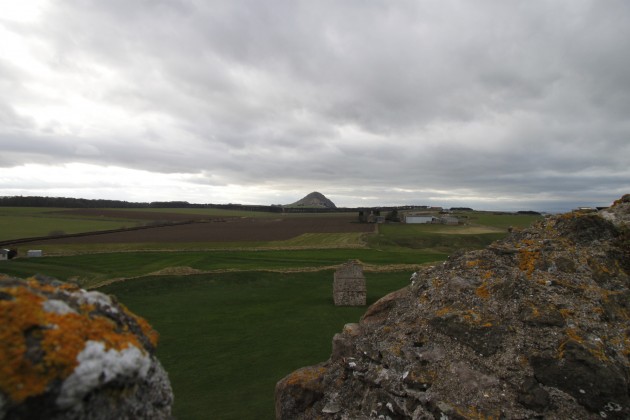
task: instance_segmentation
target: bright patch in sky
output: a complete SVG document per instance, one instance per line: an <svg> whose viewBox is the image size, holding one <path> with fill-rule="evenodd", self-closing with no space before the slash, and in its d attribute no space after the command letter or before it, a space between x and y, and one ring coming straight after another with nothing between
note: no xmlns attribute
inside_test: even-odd
<svg viewBox="0 0 630 420"><path fill-rule="evenodd" d="M630 55L626 54L630 31L630 2L589 0L447 2L408 0L393 2L297 2L245 0L183 1L66 1L0 0L0 180L0 195L36 195L118 199L130 201L185 201L204 203L289 204L316 190L340 206L421 204L480 208L556 210L581 205L606 205L630 189L628 173L630 88Z"/></svg>
<svg viewBox="0 0 630 420"><path fill-rule="evenodd" d="M0 0L0 19L18 22L34 22L38 20L42 12L42 7L45 2L41 0Z"/></svg>

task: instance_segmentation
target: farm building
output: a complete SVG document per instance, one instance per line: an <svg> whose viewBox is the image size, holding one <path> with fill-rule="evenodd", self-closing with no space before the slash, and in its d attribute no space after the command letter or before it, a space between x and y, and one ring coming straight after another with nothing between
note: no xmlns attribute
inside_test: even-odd
<svg viewBox="0 0 630 420"><path fill-rule="evenodd" d="M4 260L8 260L9 258L9 256L10 250L6 249L0 249L0 261Z"/></svg>
<svg viewBox="0 0 630 420"><path fill-rule="evenodd" d="M350 260L338 268L334 274L333 295L335 306L362 306L366 305L366 281L363 272L362 265L357 261Z"/></svg>
<svg viewBox="0 0 630 420"><path fill-rule="evenodd" d="M433 216L425 216L413 215L409 215L405 217L405 223L412 224L419 224L432 223L434 218Z"/></svg>
<svg viewBox="0 0 630 420"><path fill-rule="evenodd" d="M42 257L43 255L43 251L41 250L28 250L27 253L27 257L31 258L32 257Z"/></svg>
<svg viewBox="0 0 630 420"><path fill-rule="evenodd" d="M380 210L368 209L363 209L359 211L359 222L362 223L377 223L377 218L380 217Z"/></svg>

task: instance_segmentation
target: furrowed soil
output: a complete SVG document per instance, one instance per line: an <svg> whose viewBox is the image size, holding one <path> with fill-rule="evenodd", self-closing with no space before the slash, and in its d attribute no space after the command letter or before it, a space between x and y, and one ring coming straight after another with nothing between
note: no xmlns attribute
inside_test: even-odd
<svg viewBox="0 0 630 420"><path fill-rule="evenodd" d="M211 218L207 215L201 214L190 214L169 212L136 211L128 210L106 209L75 209L51 212L51 214L66 216L97 217L119 219L117 218L127 219L150 220L173 221L204 220Z"/></svg>
<svg viewBox="0 0 630 420"><path fill-rule="evenodd" d="M265 218L220 218L208 221L179 225L167 226L77 237L38 240L37 243L46 244L112 244L161 242L162 243L220 242L273 241L287 240L306 233L331 233L374 232L374 224L361 224L354 221L354 217L344 216L335 217ZM124 211L114 211L118 213L127 213ZM137 218L139 213L133 212ZM107 211L111 217L112 211ZM173 216L183 216L172 213ZM164 213L160 213L160 219Z"/></svg>

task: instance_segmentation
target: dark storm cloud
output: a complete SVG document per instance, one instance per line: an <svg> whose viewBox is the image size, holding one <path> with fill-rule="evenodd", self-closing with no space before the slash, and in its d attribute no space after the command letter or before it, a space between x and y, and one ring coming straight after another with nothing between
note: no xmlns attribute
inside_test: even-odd
<svg viewBox="0 0 630 420"><path fill-rule="evenodd" d="M626 51L630 33L630 3L623 1L544 1L540 2L482 1L344 1L99 1L74 1L49 3L37 24L4 23L8 31L22 35L39 54L42 69L21 70L0 60L0 70L13 94L0 98L1 143L8 146L0 164L75 162L120 166L158 172L199 174L194 183L215 185L228 178L233 185L271 184L277 189L329 190L351 200L353 190L401 203L431 199L430 189L446 200L450 190L456 197L523 197L533 203L560 197L566 202L612 199L630 185L627 158L630 154L628 111L630 107L630 56ZM64 113L46 116L55 105L77 110L76 121ZM96 105L91 113L74 107L83 100ZM378 190L363 187L366 180Z"/></svg>

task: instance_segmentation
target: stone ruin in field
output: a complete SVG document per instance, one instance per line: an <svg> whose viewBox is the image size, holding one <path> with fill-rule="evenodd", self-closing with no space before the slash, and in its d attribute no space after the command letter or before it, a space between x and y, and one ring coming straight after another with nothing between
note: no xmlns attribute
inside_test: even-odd
<svg viewBox="0 0 630 420"><path fill-rule="evenodd" d="M276 418L281 419L458 419L630 419L630 198L629 194L616 201L610 208L596 212L574 212L545 218L522 230L515 229L505 238L482 250L456 253L443 263L422 268L409 286L384 297L368 308L359 323L348 324L332 338L332 355L327 361L292 372L276 384Z"/></svg>
<svg viewBox="0 0 630 420"><path fill-rule="evenodd" d="M100 292L90 291L50 278L39 276L25 280L0 275L0 420L34 419L60 420L159 419L171 419L171 407L174 399L168 376L155 355L158 335L145 320L133 314L113 298Z"/></svg>
<svg viewBox="0 0 630 420"><path fill-rule="evenodd" d="M362 266L359 261L354 260L350 260L339 267L334 274L333 293L334 302L335 306L362 306L366 305L366 283Z"/></svg>

